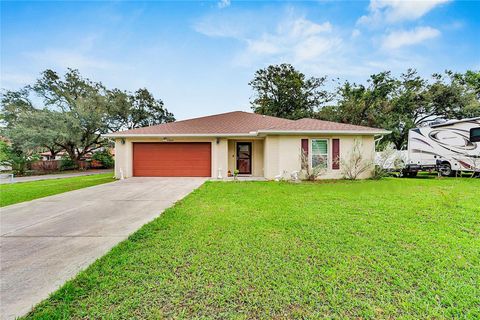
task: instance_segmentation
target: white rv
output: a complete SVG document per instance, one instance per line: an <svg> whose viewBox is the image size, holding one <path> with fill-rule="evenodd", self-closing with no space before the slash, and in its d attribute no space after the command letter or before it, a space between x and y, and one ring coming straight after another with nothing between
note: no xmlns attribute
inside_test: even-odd
<svg viewBox="0 0 480 320"><path fill-rule="evenodd" d="M418 171L422 171L435 170L446 176L454 175L456 171L473 172L480 172L480 117L475 118L449 121L424 127L410 129L408 139L408 159L403 173L407 176L415 176Z"/></svg>

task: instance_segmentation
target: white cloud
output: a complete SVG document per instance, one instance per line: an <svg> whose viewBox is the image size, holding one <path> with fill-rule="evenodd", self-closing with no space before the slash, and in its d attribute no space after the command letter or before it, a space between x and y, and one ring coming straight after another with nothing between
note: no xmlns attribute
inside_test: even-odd
<svg viewBox="0 0 480 320"><path fill-rule="evenodd" d="M310 61L318 58L332 51L341 45L341 39L336 37L309 37L295 46L294 55L297 61L301 62L306 61Z"/></svg>
<svg viewBox="0 0 480 320"><path fill-rule="evenodd" d="M290 33L294 37L305 37L317 35L317 34L327 32L332 32L332 26L329 21L322 24L318 24L310 21L303 18L298 18L291 23L287 23L280 27L280 33Z"/></svg>
<svg viewBox="0 0 480 320"><path fill-rule="evenodd" d="M234 18L230 19L219 19L213 16L206 17L194 24L193 28L198 32L211 37L218 37L233 38L245 43L244 51L237 56L237 59L240 64L249 64L253 61L264 58L274 57L281 58L295 63L315 59L332 51L339 47L342 42L341 38L334 33L334 28L330 22L317 23L302 17L294 16L290 14L287 18L277 24L273 31L269 31L259 32L258 29L246 27L244 20L240 21Z"/></svg>
<svg viewBox="0 0 480 320"><path fill-rule="evenodd" d="M230 0L220 0L217 5L218 5L219 8L224 8L230 6L231 2Z"/></svg>
<svg viewBox="0 0 480 320"><path fill-rule="evenodd" d="M401 72L410 67L421 68L431 63L421 55L417 53L414 47L408 47L439 36L441 32L431 27L422 27L404 30L398 29L385 34L373 34L369 31L357 28L349 29L343 29L327 21L317 22L290 11L280 21L273 19L271 24L266 23L257 24L258 19L244 15L240 17L220 15L203 17L201 21L194 25L195 30L211 37L220 37L237 40L235 51L231 52L231 64L236 67L256 69L269 64L290 63L307 74L347 77L354 79L363 79L370 74L385 70L391 70L395 72ZM360 37L363 39L372 36L372 41L359 41ZM404 47L406 50L393 50Z"/></svg>
<svg viewBox="0 0 480 320"><path fill-rule="evenodd" d="M219 37L238 38L242 37L246 28L244 21L235 17L228 17L228 19L220 19L216 16L207 16L193 24L193 29L197 32L205 35L211 37Z"/></svg>
<svg viewBox="0 0 480 320"><path fill-rule="evenodd" d="M354 29L351 34L351 37L354 38L355 38L361 35L361 34L360 30L356 29Z"/></svg>
<svg viewBox="0 0 480 320"><path fill-rule="evenodd" d="M361 17L357 22L361 24L368 24L373 25L385 22L388 23L394 23L407 20L415 20L423 16L436 7L452 0L370 0L369 9L369 14Z"/></svg>
<svg viewBox="0 0 480 320"><path fill-rule="evenodd" d="M248 45L247 46L248 51L252 53L263 55L270 55L279 53L282 49L271 39L260 39L258 40L247 40Z"/></svg>
<svg viewBox="0 0 480 320"><path fill-rule="evenodd" d="M382 48L387 49L397 49L401 47L414 45L422 42L426 40L432 39L437 37L441 34L439 30L429 27L418 27L414 29L406 31L404 30L398 31L394 31L390 33L383 39Z"/></svg>
<svg viewBox="0 0 480 320"><path fill-rule="evenodd" d="M245 56L252 58L258 57L258 58L275 55L283 57L294 62L299 63L315 59L333 50L341 44L341 39L333 33L332 35L333 28L329 21L319 24L301 17L287 20L279 24L275 32L265 33L262 36L246 40L248 44Z"/></svg>

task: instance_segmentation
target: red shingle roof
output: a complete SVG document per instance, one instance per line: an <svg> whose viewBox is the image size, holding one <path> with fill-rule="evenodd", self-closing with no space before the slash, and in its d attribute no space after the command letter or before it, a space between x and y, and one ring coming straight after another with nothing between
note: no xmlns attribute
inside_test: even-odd
<svg viewBox="0 0 480 320"><path fill-rule="evenodd" d="M275 131L305 131L309 130L316 131L365 131L378 131L382 129L361 126L328 121L306 118L304 118L299 120L277 126L276 126L268 130Z"/></svg>
<svg viewBox="0 0 480 320"><path fill-rule="evenodd" d="M385 130L360 126L332 122L312 119L291 120L240 111L236 111L226 113L179 121L147 127L140 128L114 133L108 136L148 135L199 135L245 134L256 133L259 131L327 131L351 131L374 132L380 132Z"/></svg>

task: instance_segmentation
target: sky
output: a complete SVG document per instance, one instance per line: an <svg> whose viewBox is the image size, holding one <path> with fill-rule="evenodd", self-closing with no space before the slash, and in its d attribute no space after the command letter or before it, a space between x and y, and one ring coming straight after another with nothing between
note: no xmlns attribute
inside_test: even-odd
<svg viewBox="0 0 480 320"><path fill-rule="evenodd" d="M47 68L62 73L68 68L77 68L84 77L104 83L107 87L133 91L139 88L147 88L155 97L163 100L168 110L181 119L237 110L249 111L253 92L248 83L253 79L255 71L271 64L289 63L308 76L336 78L364 84L372 73L390 70L397 76L409 68L416 68L423 77L447 69L462 72L469 70L480 70L480 1L433 0L429 1L376 0L364 1L341 1L323 0L304 2L218 0L214 1L84 2L1 1L0 82L2 88L13 90L34 82L41 72Z"/></svg>

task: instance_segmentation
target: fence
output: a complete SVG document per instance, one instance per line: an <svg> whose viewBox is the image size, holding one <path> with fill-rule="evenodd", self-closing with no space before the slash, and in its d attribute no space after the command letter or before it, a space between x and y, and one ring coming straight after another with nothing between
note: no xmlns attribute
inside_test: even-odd
<svg viewBox="0 0 480 320"><path fill-rule="evenodd" d="M32 163L31 166L31 170L36 171L44 172L53 171L58 171L62 169L61 164L61 160L48 160L44 161L40 160L42 161L37 161ZM90 167L90 163L87 161L80 161L78 164L78 169L82 170L86 170Z"/></svg>
<svg viewBox="0 0 480 320"><path fill-rule="evenodd" d="M31 170L38 171L55 171L60 170L61 165L61 161L59 160L47 160L45 161L37 161L32 163L31 166Z"/></svg>

